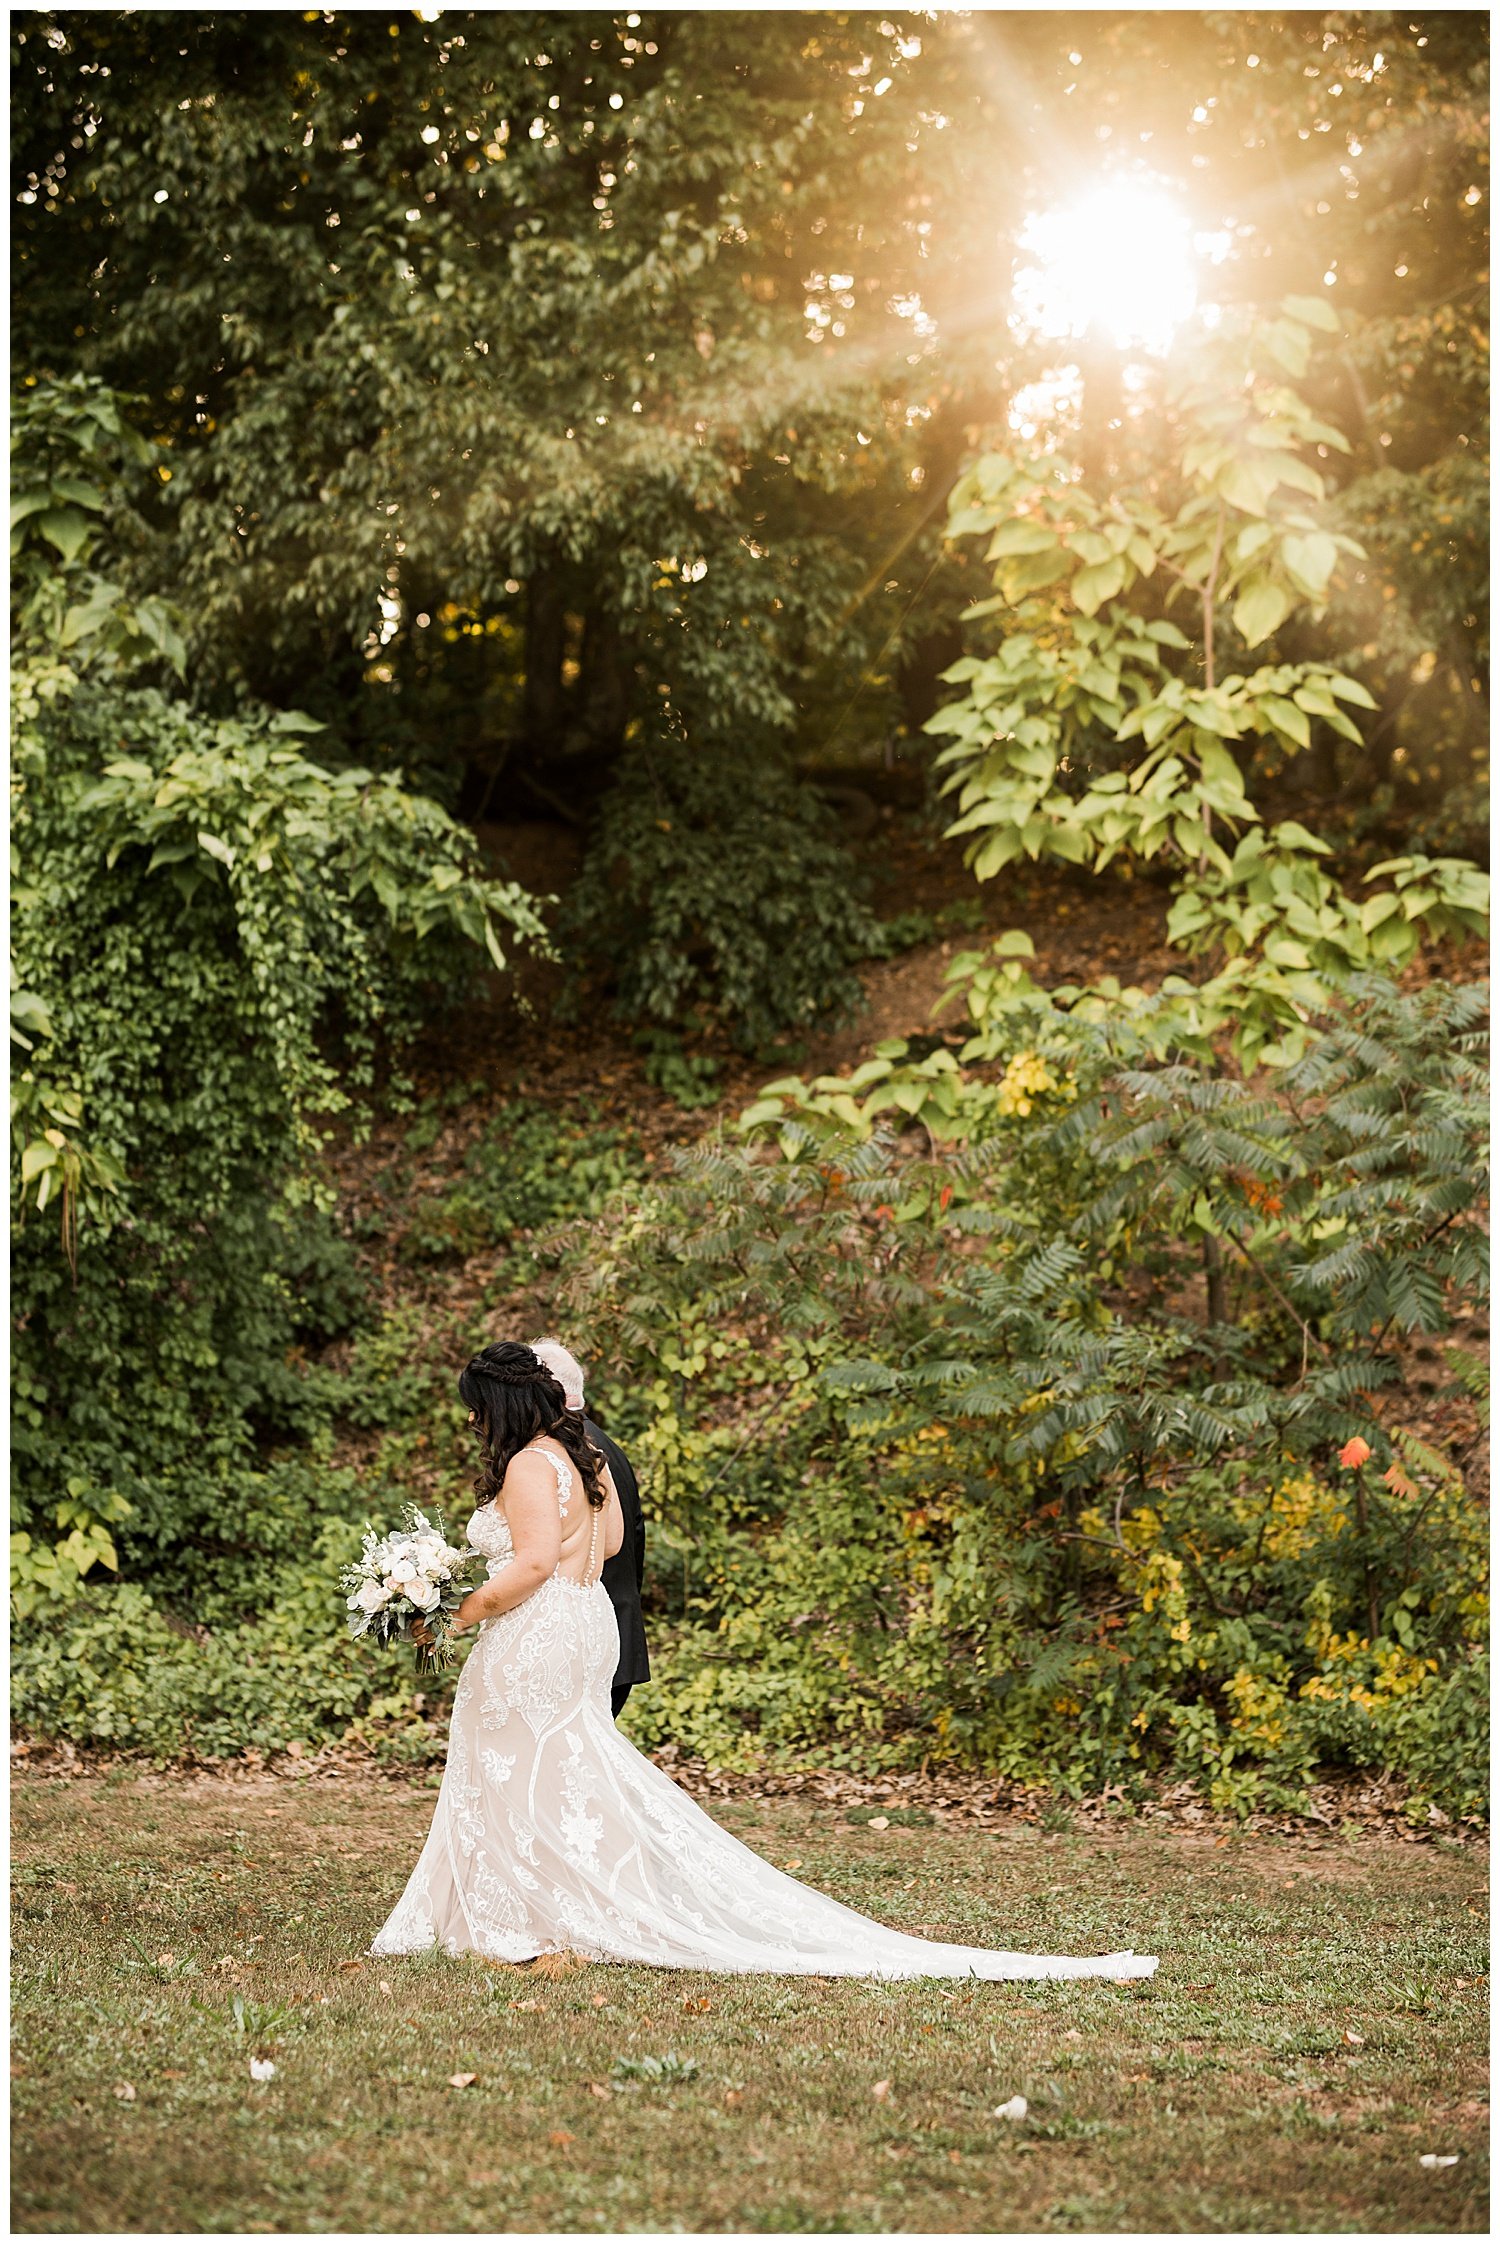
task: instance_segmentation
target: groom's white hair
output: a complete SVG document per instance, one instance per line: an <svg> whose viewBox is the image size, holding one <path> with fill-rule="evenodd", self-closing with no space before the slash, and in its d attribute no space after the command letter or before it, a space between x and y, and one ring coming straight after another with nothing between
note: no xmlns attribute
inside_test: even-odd
<svg viewBox="0 0 1500 2244"><path fill-rule="evenodd" d="M548 1336L529 1342L533 1353L562 1385L567 1408L581 1410L584 1402L584 1373L576 1358L558 1339Z"/></svg>

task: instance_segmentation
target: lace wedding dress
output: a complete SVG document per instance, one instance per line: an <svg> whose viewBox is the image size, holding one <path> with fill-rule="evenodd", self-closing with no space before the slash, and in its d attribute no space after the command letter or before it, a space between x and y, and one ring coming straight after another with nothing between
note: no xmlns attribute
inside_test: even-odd
<svg viewBox="0 0 1500 2244"><path fill-rule="evenodd" d="M1019 1980L1145 1977L1157 1961L1128 1951L1090 1958L1043 1956L934 1942L886 1928L773 1868L723 1829L622 1736L611 1719L609 1693L619 1650L613 1608L598 1578L577 1581L557 1572L520 1605L483 1625L455 1691L446 1768L429 1836L404 1894L371 1946L372 1955L404 1954L435 1946L516 1963L562 1949L591 1958L723 1972ZM474 1513L467 1534L495 1577L512 1558L511 1531L494 1505ZM556 1472L560 1513L566 1522L586 1499L568 1461L536 1443Z"/></svg>

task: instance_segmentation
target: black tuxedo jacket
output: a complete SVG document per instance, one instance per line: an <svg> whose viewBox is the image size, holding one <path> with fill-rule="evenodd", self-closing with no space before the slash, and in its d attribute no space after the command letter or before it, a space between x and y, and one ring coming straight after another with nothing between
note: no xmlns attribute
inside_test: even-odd
<svg viewBox="0 0 1500 2244"><path fill-rule="evenodd" d="M626 1531L620 1551L604 1563L601 1578L614 1608L620 1639L620 1658L614 1681L616 1689L648 1680L650 1674L641 1604L645 1549L644 1518L635 1473L621 1448L596 1424L585 1416L585 1429L604 1455L619 1495Z"/></svg>

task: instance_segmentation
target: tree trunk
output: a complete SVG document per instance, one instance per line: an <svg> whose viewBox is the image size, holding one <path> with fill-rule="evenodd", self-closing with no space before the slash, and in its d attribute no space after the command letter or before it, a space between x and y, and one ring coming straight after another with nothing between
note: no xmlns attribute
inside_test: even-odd
<svg viewBox="0 0 1500 2244"><path fill-rule="evenodd" d="M564 725L562 668L565 645L565 590L559 573L540 565L528 582L525 634L525 673L523 695L523 729L529 749L544 756L558 749Z"/></svg>
<svg viewBox="0 0 1500 2244"><path fill-rule="evenodd" d="M619 752L629 712L627 682L619 615L614 607L601 604L588 609L580 654L580 676L576 690L577 716L571 732L580 747L613 756Z"/></svg>

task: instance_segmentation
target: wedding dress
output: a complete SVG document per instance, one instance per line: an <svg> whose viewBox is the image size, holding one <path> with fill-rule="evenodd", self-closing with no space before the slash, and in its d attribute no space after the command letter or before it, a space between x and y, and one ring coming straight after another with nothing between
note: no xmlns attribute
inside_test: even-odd
<svg viewBox="0 0 1500 2244"><path fill-rule="evenodd" d="M558 1571L518 1607L483 1623L456 1690L445 1773L428 1837L404 1894L372 1944L373 1955L404 1954L435 1946L515 1963L563 1950L594 1959L723 1972L997 1980L1145 1977L1157 1960L1126 1951L1093 1958L1046 1956L934 1942L884 1927L772 1867L726 1831L623 1737L611 1718L609 1693L619 1651L613 1607L595 1576L578 1582ZM512 1559L511 1535L503 1515L492 1504L475 1511L466 1532L494 1578ZM563 1521L586 1499L568 1461L535 1443L554 1468Z"/></svg>

